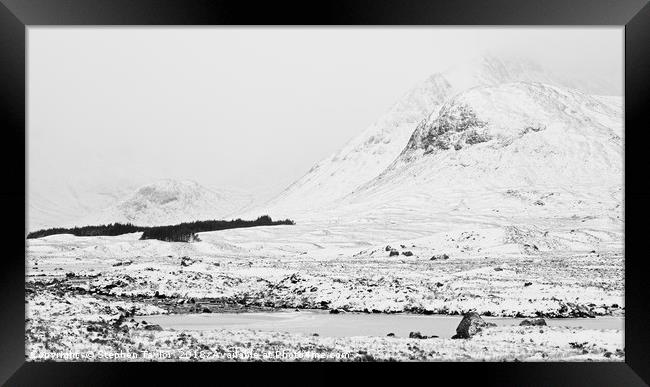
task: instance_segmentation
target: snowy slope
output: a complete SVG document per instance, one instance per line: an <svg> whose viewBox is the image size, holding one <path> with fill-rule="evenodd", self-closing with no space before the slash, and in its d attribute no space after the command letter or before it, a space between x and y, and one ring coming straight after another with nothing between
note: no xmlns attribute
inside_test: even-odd
<svg viewBox="0 0 650 387"><path fill-rule="evenodd" d="M350 216L371 215L390 217L391 213L402 218L407 214L419 216L450 212L469 216L542 218L547 217L608 217L620 220L623 182L622 101L617 104L610 97L606 101L575 90L536 83L519 82L470 89L449 100L441 109L420 123L400 155L380 176L365 184L331 208Z"/></svg>
<svg viewBox="0 0 650 387"><path fill-rule="evenodd" d="M217 219L227 218L235 212L250 204L251 200L249 196L240 192L222 190L217 192L206 188L193 181L180 181L164 179L141 187L125 199L101 211L84 217L73 222L78 225L99 224L118 222L123 223L127 222L142 226L153 225L168 225L187 221Z"/></svg>
<svg viewBox="0 0 650 387"><path fill-rule="evenodd" d="M376 177L390 165L405 147L411 135L420 121L431 114L435 115L442 104L449 98L467 89L478 86L486 86L518 81L537 82L553 85L587 89L588 92L597 93L607 89L607 85L596 82L589 83L578 79L568 80L527 60L516 58L505 59L492 56L483 56L472 62L455 67L442 73L434 74L404 95L389 111L351 141L337 153L316 164L308 173L289 187L275 199L257 209L256 213L266 212L283 216L291 216L298 219L306 213L325 208Z"/></svg>

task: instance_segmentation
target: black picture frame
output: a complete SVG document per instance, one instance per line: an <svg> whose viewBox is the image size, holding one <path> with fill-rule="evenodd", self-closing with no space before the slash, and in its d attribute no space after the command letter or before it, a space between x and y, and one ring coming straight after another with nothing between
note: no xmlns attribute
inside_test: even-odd
<svg viewBox="0 0 650 387"><path fill-rule="evenodd" d="M2 223L2 235L7 244L0 265L0 382L10 386L59 385L63 386L129 384L138 379L150 382L155 380L170 381L172 376L181 376L184 382L225 381L226 373L245 385L272 382L275 376L284 384L338 383L351 380L340 372L344 369L358 371L363 381L395 379L402 383L414 375L437 383L451 376L458 382L475 382L484 385L558 385L623 386L646 385L650 383L650 330L647 326L650 288L645 282L644 253L650 197L645 170L649 165L646 158L650 88L650 6L647 0L493 0L488 2L476 0L436 1L344 0L298 1L192 0L0 0L0 72L2 124L2 186L0 198L6 216ZM371 364L325 363L316 371L307 363L286 364L224 363L193 364L181 363L30 363L25 361L25 286L24 243L19 243L26 235L25 223L26 164L26 27L40 25L260 25L532 25L541 26L598 25L625 26L625 185L624 198L625 220L625 363L465 363ZM305 375L295 376L303 370Z"/></svg>

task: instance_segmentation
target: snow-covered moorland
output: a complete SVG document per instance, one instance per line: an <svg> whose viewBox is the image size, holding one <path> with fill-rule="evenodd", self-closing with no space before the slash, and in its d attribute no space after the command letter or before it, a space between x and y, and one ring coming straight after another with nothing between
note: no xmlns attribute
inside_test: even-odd
<svg viewBox="0 0 650 387"><path fill-rule="evenodd" d="M546 329L547 336L519 327L500 327L472 340L472 346L489 347L491 352L475 351L448 338L420 340L371 337L338 340L268 332L159 332L128 322L133 316L169 313L272 310L277 308L322 309L352 312L461 314L474 309L482 315L511 316L581 317L623 315L623 259L618 246L598 241L603 235L582 231L548 231L518 228L444 232L422 237L420 225L404 226L391 233L397 240L381 234L382 225L346 226L307 224L201 233L201 243L173 243L138 239L138 233L119 237L76 237L61 235L28 241L28 358L46 349L107 351L111 348L121 351L202 348L228 352L248 341L259 351L270 348L267 341L276 342L272 348L288 350L305 345L318 347L326 353L368 352L374 359L566 359L622 359L622 355L610 358L611 353L622 353L622 334L618 331L589 331L555 327ZM596 345L583 354L568 344L577 341ZM553 246L573 246L571 251L548 250ZM414 340L424 353L410 349ZM182 334L191 344L175 341ZM512 346L522 338L525 346ZM563 341L559 350L554 340ZM539 344L548 348L532 350ZM589 339L579 339L587 332Z"/></svg>

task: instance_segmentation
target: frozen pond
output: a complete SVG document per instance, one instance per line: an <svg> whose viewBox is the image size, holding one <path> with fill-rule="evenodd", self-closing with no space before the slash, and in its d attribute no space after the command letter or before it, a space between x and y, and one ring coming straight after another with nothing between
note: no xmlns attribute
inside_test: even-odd
<svg viewBox="0 0 650 387"><path fill-rule="evenodd" d="M246 329L308 334L309 335L316 333L321 336L338 337L369 336L385 336L390 332L399 337L407 337L411 331L418 331L427 336L436 335L442 338L448 338L455 334L455 330L463 316L392 314L342 313L332 314L325 311L311 310L302 311L290 311L235 313L161 315L139 317L135 320L144 321L150 324L157 324L165 328L179 330ZM624 329L624 317L599 317L591 318L545 319L549 326L557 326L574 327L580 329ZM510 325L518 325L523 319L513 318L481 317L485 320L495 323L499 326Z"/></svg>

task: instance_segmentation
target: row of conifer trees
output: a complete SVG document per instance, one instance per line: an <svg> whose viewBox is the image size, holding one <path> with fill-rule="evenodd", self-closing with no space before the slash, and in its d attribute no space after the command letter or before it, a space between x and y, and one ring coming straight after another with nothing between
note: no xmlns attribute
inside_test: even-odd
<svg viewBox="0 0 650 387"><path fill-rule="evenodd" d="M113 236L136 232L143 232L141 239L155 239L165 241L188 242L199 240L195 233L247 227L282 225L293 225L296 223L289 219L274 221L267 215L263 215L254 220L244 220L240 219L230 220L213 220L189 222L166 226L155 226L151 227L139 226L128 223L127 224L115 223L105 225L77 227L71 228L53 228L35 231L28 234L27 239L38 238L58 234L71 234L77 236Z"/></svg>

